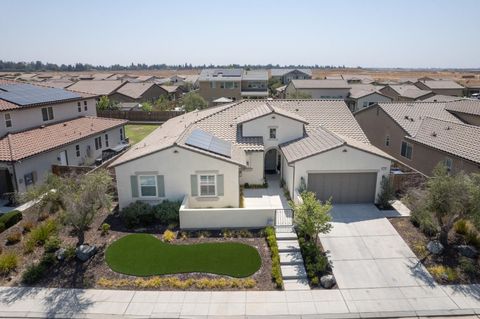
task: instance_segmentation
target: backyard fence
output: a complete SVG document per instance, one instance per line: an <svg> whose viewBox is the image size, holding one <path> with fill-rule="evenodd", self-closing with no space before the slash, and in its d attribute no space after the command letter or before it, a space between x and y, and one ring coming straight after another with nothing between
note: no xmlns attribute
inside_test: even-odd
<svg viewBox="0 0 480 319"><path fill-rule="evenodd" d="M420 173L416 172L404 172L400 174L393 174L395 173L390 174L390 178L393 188L396 193L404 194L411 188L421 188L427 180L426 176Z"/></svg>
<svg viewBox="0 0 480 319"><path fill-rule="evenodd" d="M134 122L164 122L172 118L180 115L186 113L183 111L153 111L149 112L141 111L132 111L110 110L97 110L97 116L100 117L121 119L125 119Z"/></svg>

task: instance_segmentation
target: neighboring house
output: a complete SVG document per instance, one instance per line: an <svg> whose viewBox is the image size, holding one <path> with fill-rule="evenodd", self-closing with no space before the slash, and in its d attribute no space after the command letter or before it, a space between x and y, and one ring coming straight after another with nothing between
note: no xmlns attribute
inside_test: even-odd
<svg viewBox="0 0 480 319"><path fill-rule="evenodd" d="M465 88L461 85L452 80L419 80L414 84L419 88L423 90L427 90L431 91L436 94L443 95L448 95L462 97L465 95Z"/></svg>
<svg viewBox="0 0 480 319"><path fill-rule="evenodd" d="M187 89L198 89L198 85L199 75L175 75L169 78L169 79L172 84L182 86Z"/></svg>
<svg viewBox="0 0 480 319"><path fill-rule="evenodd" d="M286 98L290 98L292 96L298 93L305 94L309 96L313 99L347 99L351 86L344 80L324 80L292 80L287 86L286 91L285 89Z"/></svg>
<svg viewBox="0 0 480 319"><path fill-rule="evenodd" d="M409 101L422 100L430 97L436 94L431 91L423 90L414 85L410 84L403 84L397 85L393 84L391 85L387 85L381 89L379 91L383 94L389 97L394 101Z"/></svg>
<svg viewBox="0 0 480 319"><path fill-rule="evenodd" d="M127 83L119 80L102 80L98 81L94 80L80 80L71 85L66 88L72 91L86 93L98 96L98 97L103 96L107 96L109 97L121 87Z"/></svg>
<svg viewBox="0 0 480 319"><path fill-rule="evenodd" d="M280 81L282 84L286 85L292 81L290 80L302 80L311 79L312 77L312 70L310 69L271 69L270 72L270 76L272 79L276 79Z"/></svg>
<svg viewBox="0 0 480 319"><path fill-rule="evenodd" d="M453 114L465 123L473 125L480 126L480 100L476 99L461 99L463 100L449 101L446 105L446 110Z"/></svg>
<svg viewBox="0 0 480 319"><path fill-rule="evenodd" d="M140 82L138 83L127 83L123 85L118 89L114 93L110 94L110 99L114 101L121 102L145 102L147 101L152 102L157 100L162 95L166 96L170 93L167 90L156 84L152 82Z"/></svg>
<svg viewBox="0 0 480 319"><path fill-rule="evenodd" d="M422 100L424 102L446 102L459 100L463 98L460 98L455 96L445 95L439 95L437 94Z"/></svg>
<svg viewBox="0 0 480 319"><path fill-rule="evenodd" d="M2 121L0 128L0 192L3 196L18 192L23 192L30 186L40 184L51 170L51 165L90 165L94 163L95 159L103 157L103 152L115 152L116 147L124 141L124 120L109 119L96 117L95 96L73 92L61 89L9 81L0 81L0 117Z"/></svg>
<svg viewBox="0 0 480 319"><path fill-rule="evenodd" d="M454 174L461 171L470 172L479 172L480 158L480 128L464 123L446 109L448 104L457 102L412 102L408 103L381 103L376 106L365 109L355 113L355 117L372 144L393 156L400 162L428 176L432 174L433 170L438 163L443 162Z"/></svg>
<svg viewBox="0 0 480 319"><path fill-rule="evenodd" d="M141 75L143 76L138 76L131 82L155 82L163 78L158 77L150 75Z"/></svg>
<svg viewBox="0 0 480 319"><path fill-rule="evenodd" d="M472 96L472 94L480 94L480 80L476 79L469 79L465 81L462 81L462 84L465 86L466 96Z"/></svg>
<svg viewBox="0 0 480 319"><path fill-rule="evenodd" d="M112 77L116 74L110 73L96 73L91 76L93 76L93 80L103 80L112 79Z"/></svg>
<svg viewBox="0 0 480 319"><path fill-rule="evenodd" d="M381 179L390 173L390 156L371 145L346 105L343 101L311 100L290 101L286 100L244 100L239 102L187 113L169 120L117 159L111 166L115 168L120 209L138 200L153 204L166 200L183 200L186 207L195 208L209 208L240 207L240 184L262 184L266 174L279 174L285 183L285 187L292 196L303 186L317 193L318 199L325 200L332 198L333 203L373 203L379 194Z"/></svg>
<svg viewBox="0 0 480 319"><path fill-rule="evenodd" d="M391 102L393 99L385 95L378 90L382 87L379 87L367 84L352 84L348 98L346 100L347 104L352 112L356 112L362 109L373 105L380 102Z"/></svg>
<svg viewBox="0 0 480 319"><path fill-rule="evenodd" d="M184 92L181 86L175 85L161 85L160 87L167 92L169 99L172 101L178 100L182 95Z"/></svg>
<svg viewBox="0 0 480 319"><path fill-rule="evenodd" d="M41 82L41 86L42 85L54 88L60 88L62 89L67 87L73 84L75 82L65 79L50 79L52 80L47 80L43 82Z"/></svg>
<svg viewBox="0 0 480 319"><path fill-rule="evenodd" d="M199 77L199 93L207 102L211 106L214 100L224 97L236 101L245 98L264 98L268 97L268 74L266 70L253 70L231 69L203 69Z"/></svg>
<svg viewBox="0 0 480 319"><path fill-rule="evenodd" d="M345 74L340 77L345 80L346 80L348 84L371 84L375 82L373 78L367 75L358 74L356 75L351 75Z"/></svg>
<svg viewBox="0 0 480 319"><path fill-rule="evenodd" d="M268 72L265 70L244 70L242 75L241 88L241 97L244 98L268 98Z"/></svg>

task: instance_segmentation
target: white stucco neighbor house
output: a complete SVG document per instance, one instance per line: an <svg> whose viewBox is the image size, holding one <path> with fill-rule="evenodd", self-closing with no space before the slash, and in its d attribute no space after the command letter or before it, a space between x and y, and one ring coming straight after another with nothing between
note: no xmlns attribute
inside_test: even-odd
<svg viewBox="0 0 480 319"><path fill-rule="evenodd" d="M343 100L246 100L238 102L188 113L171 119L121 156L111 164L115 169L120 209L138 200L154 204L166 199L183 201L188 208L204 212L208 210L215 211L221 218L222 210L233 209L236 216L240 216L240 186L246 184L263 184L266 174L276 174L284 181L286 189L293 196L302 187L317 193L318 199L325 200L331 197L334 203L373 203L378 195L382 178L389 174L391 156L371 145ZM246 219L240 226L250 225ZM218 225L218 220L211 219L211 223ZM203 219L203 225L210 223Z"/></svg>

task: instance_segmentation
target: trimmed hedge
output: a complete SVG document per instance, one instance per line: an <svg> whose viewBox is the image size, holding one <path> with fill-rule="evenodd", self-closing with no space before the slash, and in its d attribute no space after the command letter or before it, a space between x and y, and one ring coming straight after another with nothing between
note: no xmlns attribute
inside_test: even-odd
<svg viewBox="0 0 480 319"><path fill-rule="evenodd" d="M281 271L279 252L276 237L275 230L272 226L268 226L265 231L266 239L271 252L272 265L271 276L272 274L272 279L278 289L283 289L283 279Z"/></svg>
<svg viewBox="0 0 480 319"><path fill-rule="evenodd" d="M178 223L179 219L179 211L181 204L180 202L174 202L166 200L159 204L154 206L153 206L143 202L137 201L124 208L120 213L120 215L128 228L133 228L141 226L148 226L157 223L166 225L170 223Z"/></svg>
<svg viewBox="0 0 480 319"><path fill-rule="evenodd" d="M2 232L7 229L18 223L22 218L22 214L20 211L14 210L9 212L8 212L0 216L0 232Z"/></svg>

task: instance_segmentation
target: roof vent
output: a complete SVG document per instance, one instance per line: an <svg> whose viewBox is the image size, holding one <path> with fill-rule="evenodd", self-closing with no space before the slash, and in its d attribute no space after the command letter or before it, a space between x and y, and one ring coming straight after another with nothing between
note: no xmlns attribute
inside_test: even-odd
<svg viewBox="0 0 480 319"><path fill-rule="evenodd" d="M408 117L410 116L406 115L403 117L408 120L410 118Z"/></svg>
<svg viewBox="0 0 480 319"><path fill-rule="evenodd" d="M300 110L297 108L294 110L297 112Z"/></svg>
<svg viewBox="0 0 480 319"><path fill-rule="evenodd" d="M451 128L452 127L448 126L444 129L447 130L451 130Z"/></svg>
<svg viewBox="0 0 480 319"><path fill-rule="evenodd" d="M67 125L67 123L64 123L63 126L66 127Z"/></svg>
<svg viewBox="0 0 480 319"><path fill-rule="evenodd" d="M411 120L409 121L414 122L414 119L412 118L409 119Z"/></svg>
<svg viewBox="0 0 480 319"><path fill-rule="evenodd" d="M434 137L438 136L436 135L438 134L434 131L435 132L432 132L431 136Z"/></svg>

